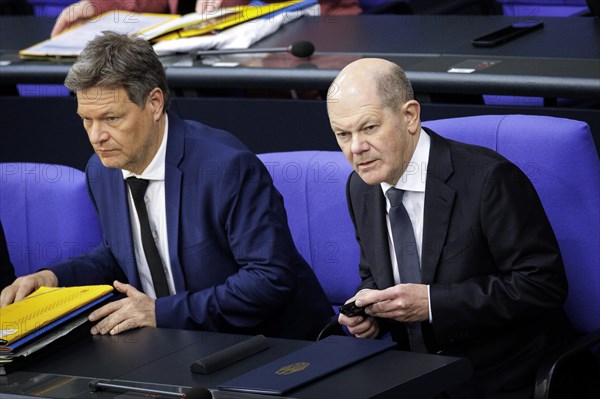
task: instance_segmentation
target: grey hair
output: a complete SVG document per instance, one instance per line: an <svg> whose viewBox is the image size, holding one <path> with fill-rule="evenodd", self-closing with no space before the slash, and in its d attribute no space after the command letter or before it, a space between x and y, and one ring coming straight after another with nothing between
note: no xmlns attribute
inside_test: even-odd
<svg viewBox="0 0 600 399"><path fill-rule="evenodd" d="M389 70L380 72L375 78L377 90L379 96L384 107L398 108L407 101L414 99L414 92L411 84L402 68L395 64L390 64Z"/></svg>
<svg viewBox="0 0 600 399"><path fill-rule="evenodd" d="M157 87L163 91L165 100L165 111L169 102L169 91L164 68L150 43L140 38L108 31L104 31L88 43L69 72L65 80L65 85L69 90L76 92L96 87L123 88L128 95L130 100L141 108L143 108L150 92Z"/></svg>

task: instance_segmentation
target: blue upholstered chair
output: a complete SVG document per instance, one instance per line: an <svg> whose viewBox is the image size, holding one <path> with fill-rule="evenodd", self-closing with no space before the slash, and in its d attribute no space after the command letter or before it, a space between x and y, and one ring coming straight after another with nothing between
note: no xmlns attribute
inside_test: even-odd
<svg viewBox="0 0 600 399"><path fill-rule="evenodd" d="M567 351L572 354L600 340L600 163L588 125L578 121L542 116L508 115L494 115L427 121L422 123L445 137L494 149L520 167L529 177L536 188L557 237L562 253L570 286L566 309L576 329L586 336ZM300 251L313 268L334 308L352 296L359 281L358 274L359 252L346 206L345 191L346 179L351 170L341 152L302 151L263 154L259 155L273 176L275 184L283 195L293 237ZM539 374L537 398L547 398L552 375L557 365L550 361Z"/></svg>
<svg viewBox="0 0 600 399"><path fill-rule="evenodd" d="M5 233L10 257L15 269L15 274L19 276L34 272L45 266L89 251L101 242L102 232L93 207L88 195L83 172L68 166L30 163L0 163L0 217Z"/></svg>
<svg viewBox="0 0 600 399"><path fill-rule="evenodd" d="M360 282L357 269L359 252L350 218L346 207L345 192L345 183L351 171L350 166L341 152L314 151L279 152L258 155L271 174L276 186L283 196L291 231L299 251L312 267L335 310L354 294L356 288Z"/></svg>

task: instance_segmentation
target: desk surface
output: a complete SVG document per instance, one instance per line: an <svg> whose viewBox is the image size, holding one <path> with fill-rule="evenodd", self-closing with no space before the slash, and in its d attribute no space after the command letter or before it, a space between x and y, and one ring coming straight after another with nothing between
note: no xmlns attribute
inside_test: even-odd
<svg viewBox="0 0 600 399"><path fill-rule="evenodd" d="M572 97L597 99L600 95L600 19L591 17L555 18L543 18L544 28L495 48L475 48L470 43L472 39L515 22L515 17L494 16L384 15L364 15L356 17L304 17L283 27L280 31L256 44L256 48L286 47L295 41L308 40L315 44L316 54L309 60L296 59L290 55L275 55L260 58L256 56L234 56L240 66L232 68L207 66L189 56L165 57L167 76L172 87L189 88L303 88L325 89L343 66L356 58L376 56L389 59L403 66L417 93L446 93L527 95L553 97ZM53 20L28 17L1 17L0 23L0 84L30 83L61 83L71 64L34 61L20 61L16 55L16 51L47 38ZM447 72L450 68L471 60L493 62L492 66L468 74ZM16 30L25 33L15 35Z"/></svg>
<svg viewBox="0 0 600 399"><path fill-rule="evenodd" d="M310 344L310 342L280 339L269 339L269 349L208 375L192 374L189 367L195 360L248 338L243 336L184 330L152 329L134 330L123 335L98 337L86 336L57 356L46 356L34 364L0 379L1 392L44 397L71 398L94 398L98 399L114 397L109 392L90 394L86 384L93 378L109 379L139 383L161 384L169 390L184 387L205 387L213 389L218 385L234 377ZM466 380L471 375L471 365L464 359L389 350L348 367L334 374L293 391L289 395L295 398L339 397L348 398L371 398L426 397Z"/></svg>

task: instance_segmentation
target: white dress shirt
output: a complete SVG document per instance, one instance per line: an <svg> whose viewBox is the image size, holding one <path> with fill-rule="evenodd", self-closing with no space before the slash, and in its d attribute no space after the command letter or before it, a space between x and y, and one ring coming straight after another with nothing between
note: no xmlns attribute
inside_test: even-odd
<svg viewBox="0 0 600 399"><path fill-rule="evenodd" d="M149 184L144 198L147 208L150 228L158 250L164 269L170 293L174 295L175 291L169 255L166 215L165 184L165 166L168 131L168 119L165 114L165 129L162 142L153 159L140 176L126 170L122 170L123 178L134 177L149 180ZM156 296L151 275L142 244L140 226L138 217L130 190L128 188L128 200L134 250L138 271L144 293L156 299Z"/></svg>
<svg viewBox="0 0 600 399"><path fill-rule="evenodd" d="M420 136L413 155L404 173L394 187L405 191L402 202L408 214L412 224L419 258L419 264L421 264L422 253L423 231L424 207L427 170L430 148L430 136L421 128ZM389 214L390 202L386 195L386 221L388 233L388 238L393 275L395 284L401 284L400 278L393 240ZM384 195L391 186L390 184L383 182L380 185ZM429 314L432 321L431 306L429 302Z"/></svg>

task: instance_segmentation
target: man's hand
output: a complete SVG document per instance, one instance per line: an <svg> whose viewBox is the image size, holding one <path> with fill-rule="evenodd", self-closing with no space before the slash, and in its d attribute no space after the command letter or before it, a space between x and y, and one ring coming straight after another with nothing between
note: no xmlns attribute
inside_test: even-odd
<svg viewBox="0 0 600 399"><path fill-rule="evenodd" d="M400 284L383 290L364 290L359 292L356 296L356 306L364 307L367 314L374 317L393 319L402 322L417 322L429 320L428 286L421 284Z"/></svg>
<svg viewBox="0 0 600 399"><path fill-rule="evenodd" d="M54 273L48 270L44 270L39 272L17 278L12 284L3 289L0 295L0 307L2 307L21 300L29 294L43 286L52 287L58 287L58 278Z"/></svg>
<svg viewBox="0 0 600 399"><path fill-rule="evenodd" d="M100 320L91 330L91 334L106 334L115 335L131 329L142 327L156 327L155 308L155 300L147 295L139 291L130 285L115 281L113 284L116 290L127 296L126 298L110 303L98 309L90 314L88 319L93 322Z"/></svg>
<svg viewBox="0 0 600 399"><path fill-rule="evenodd" d="M97 16L101 13L101 10L93 5L89 0L82 0L81 1L71 4L62 11L58 17L51 33L51 37L54 37L61 33L72 26L78 23Z"/></svg>
<svg viewBox="0 0 600 399"><path fill-rule="evenodd" d="M358 338L376 338L379 334L379 327L377 322L372 316L352 316L352 317L341 314L338 317L338 322L342 325L346 326L352 335ZM353 301L359 296L356 296L346 301L348 303Z"/></svg>

